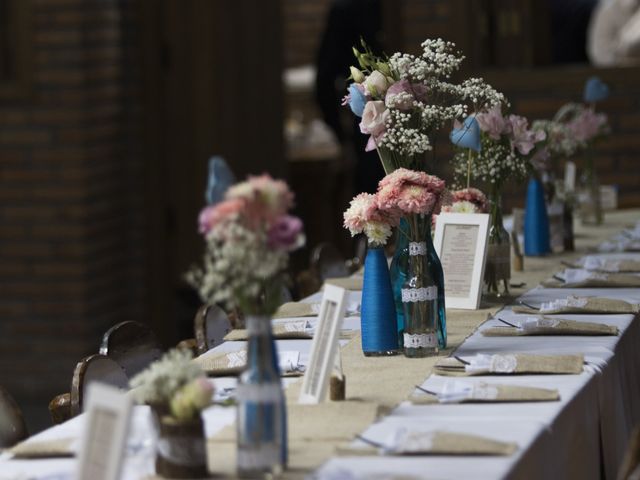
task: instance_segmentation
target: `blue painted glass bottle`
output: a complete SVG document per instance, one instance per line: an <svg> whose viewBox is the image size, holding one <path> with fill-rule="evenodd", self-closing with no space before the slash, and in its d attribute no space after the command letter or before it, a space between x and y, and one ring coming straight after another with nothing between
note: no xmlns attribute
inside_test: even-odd
<svg viewBox="0 0 640 480"><path fill-rule="evenodd" d="M402 218L396 241L396 247L390 268L390 273L396 310L396 315L398 326L398 338L399 348L403 348L403 339L405 328L404 308L402 300L402 287L407 278L409 267L409 238L403 232L409 232L408 222ZM420 231L426 232L424 239L427 249L427 263L430 274L434 279L438 287L438 300L437 304L438 316L438 325L437 332L439 349L446 348L447 340L444 275L442 265L433 245L431 234L431 215L422 218L421 222L425 222Z"/></svg>
<svg viewBox="0 0 640 480"><path fill-rule="evenodd" d="M367 251L364 266L364 275L361 310L361 333L363 353L367 356L377 356L394 355L398 353L396 313L387 260L383 248L370 246Z"/></svg>
<svg viewBox="0 0 640 480"><path fill-rule="evenodd" d="M270 316L248 315L245 320L249 338L247 348L247 366L239 378L236 394L237 408L237 470L240 477L255 478L267 475L277 475L283 471L287 463L287 437L286 404L281 382L276 349L271 329Z"/></svg>

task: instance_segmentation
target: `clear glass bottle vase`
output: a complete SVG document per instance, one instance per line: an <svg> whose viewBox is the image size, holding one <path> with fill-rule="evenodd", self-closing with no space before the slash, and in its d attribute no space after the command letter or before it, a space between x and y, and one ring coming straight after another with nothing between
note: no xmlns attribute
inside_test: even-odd
<svg viewBox="0 0 640 480"><path fill-rule="evenodd" d="M438 283L431 273L429 266L426 242L409 242L409 266L406 278L401 290L401 297L403 305L405 325L403 336L404 354L408 357L423 357L435 354L439 351L438 336Z"/></svg>
<svg viewBox="0 0 640 480"><path fill-rule="evenodd" d="M600 185L593 161L593 153L590 149L587 153L585 169L580 178L580 215L582 223L586 225L602 225L604 217L601 198Z"/></svg>
<svg viewBox="0 0 640 480"><path fill-rule="evenodd" d="M286 404L281 382L276 349L272 334L270 317L262 315L247 315L246 320L246 327L248 331L247 360L246 368L239 378L236 394L237 410L237 467L238 475L243 478L260 478L266 475L277 475L283 471L287 462L287 437Z"/></svg>
<svg viewBox="0 0 640 480"><path fill-rule="evenodd" d="M484 277L485 289L485 296L490 300L493 298L500 298L509 294L509 282L511 274L511 266L510 262L511 248L510 236L503 224L501 197L500 188L494 187L491 192L490 197L490 223L488 237L488 246Z"/></svg>

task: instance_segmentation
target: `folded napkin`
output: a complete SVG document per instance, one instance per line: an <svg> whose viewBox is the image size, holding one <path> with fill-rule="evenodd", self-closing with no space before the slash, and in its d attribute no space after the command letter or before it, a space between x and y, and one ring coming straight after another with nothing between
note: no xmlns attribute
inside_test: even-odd
<svg viewBox="0 0 640 480"><path fill-rule="evenodd" d="M349 277L327 278L324 283L332 285L343 288L347 290L354 291L361 291L363 288L363 277L357 276L351 276Z"/></svg>
<svg viewBox="0 0 640 480"><path fill-rule="evenodd" d="M75 452L71 445L76 441L71 438L36 441L24 441L7 450L15 459L32 459L47 458L70 457L74 456Z"/></svg>
<svg viewBox="0 0 640 480"><path fill-rule="evenodd" d="M631 288L640 287L640 276L620 273L602 273L590 271L582 269L574 269L568 268L558 274L556 278L551 279L541 282L542 286L546 288L622 288L629 287Z"/></svg>
<svg viewBox="0 0 640 480"><path fill-rule="evenodd" d="M513 454L517 449L516 443L498 441L486 437L468 434L443 431L433 431L429 432L413 431L401 428L385 443L369 442L362 438L352 446L338 447L338 453L344 455L382 455L405 456L440 455L498 455L507 456Z"/></svg>
<svg viewBox="0 0 640 480"><path fill-rule="evenodd" d="M272 328L272 332L275 339L309 339L313 337L313 330L309 322L305 320L299 320L274 324ZM235 329L226 334L223 340L228 341L242 341L247 340L249 336L246 329Z"/></svg>
<svg viewBox="0 0 640 480"><path fill-rule="evenodd" d="M557 401L560 397L557 390L512 385L490 384L483 382L472 383L448 380L444 385L442 391L434 395L426 393L414 394L408 399L414 404L423 405L440 403L444 404L461 403L483 403L518 402Z"/></svg>
<svg viewBox="0 0 640 480"><path fill-rule="evenodd" d="M549 302L543 302L539 309L523 306L516 306L512 307L512 311L516 313L549 314L557 314L561 313L568 314L634 314L640 312L640 305L627 302L623 300L601 297L579 297L571 295L563 299L559 299Z"/></svg>
<svg viewBox="0 0 640 480"><path fill-rule="evenodd" d="M449 357L438 360L434 368L434 373L446 376L466 376L500 374L578 374L583 371L584 357L580 355L564 355L550 356L523 354L497 354L493 355L479 354L465 362L455 357Z"/></svg>
<svg viewBox="0 0 640 480"><path fill-rule="evenodd" d="M626 237L622 235L614 239L609 241L604 242L598 246L598 251L606 253L615 252L640 252L640 240L634 238Z"/></svg>
<svg viewBox="0 0 640 480"><path fill-rule="evenodd" d="M279 307L273 316L274 319L285 318L305 317L310 316L318 316L320 308L320 303L314 302L315 303L303 302L287 302Z"/></svg>
<svg viewBox="0 0 640 480"><path fill-rule="evenodd" d="M611 273L640 272L640 261L627 259L612 259L595 256L587 256L573 263L573 268L580 268L592 271Z"/></svg>
<svg viewBox="0 0 640 480"><path fill-rule="evenodd" d="M243 370L246 364L247 358L247 354L245 350L239 351L205 355L198 357L193 360L196 363L210 376L235 376L240 374ZM295 351L278 351L279 365L282 375L290 377L301 376L304 372L304 367L299 364L299 352Z"/></svg>
<svg viewBox="0 0 640 480"><path fill-rule="evenodd" d="M578 335L585 336L618 335L618 327L599 323L578 321L540 316L534 317L528 317L522 320L516 319L511 322L515 327L509 325L492 327L482 330L481 333L485 336L522 336L545 335Z"/></svg>

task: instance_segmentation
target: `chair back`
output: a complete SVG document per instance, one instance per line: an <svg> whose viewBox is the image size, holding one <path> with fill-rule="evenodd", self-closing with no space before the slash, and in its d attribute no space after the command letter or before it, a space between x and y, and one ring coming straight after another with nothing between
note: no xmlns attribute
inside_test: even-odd
<svg viewBox="0 0 640 480"><path fill-rule="evenodd" d="M76 365L73 376L70 395L71 411L71 417L75 416L82 412L83 407L88 387L94 382L104 383L124 390L128 389L129 379L123 368L111 358L101 354L94 354L83 359Z"/></svg>
<svg viewBox="0 0 640 480"><path fill-rule="evenodd" d="M4 388L0 387L0 449L8 448L14 445L28 436L25 422L21 411L16 402Z"/></svg>
<svg viewBox="0 0 640 480"><path fill-rule="evenodd" d="M328 278L345 277L350 274L345 259L334 245L324 242L316 246L311 253L310 263L312 270L316 272L322 282Z"/></svg>
<svg viewBox="0 0 640 480"><path fill-rule="evenodd" d="M198 353L202 354L211 349L221 344L225 335L233 329L228 315L223 309L216 305L203 305L196 314L194 321L194 328Z"/></svg>
<svg viewBox="0 0 640 480"><path fill-rule="evenodd" d="M162 356L162 348L155 335L149 327L141 323L133 321L125 321L116 325L111 328L104 334L99 352L113 360L123 368L127 376L131 378L157 360Z"/></svg>

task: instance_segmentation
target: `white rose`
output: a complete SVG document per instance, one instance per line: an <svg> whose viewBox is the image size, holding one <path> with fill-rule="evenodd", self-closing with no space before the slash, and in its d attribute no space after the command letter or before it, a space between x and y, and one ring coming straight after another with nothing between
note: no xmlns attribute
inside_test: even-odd
<svg viewBox="0 0 640 480"><path fill-rule="evenodd" d="M389 84L387 79L384 74L379 71L375 70L364 80L363 84L365 88L371 95L376 96L383 96L388 88Z"/></svg>
<svg viewBox="0 0 640 480"><path fill-rule="evenodd" d="M383 133L385 129L385 121L389 114L383 101L368 101L365 106L360 124L360 129L362 133L377 136Z"/></svg>

